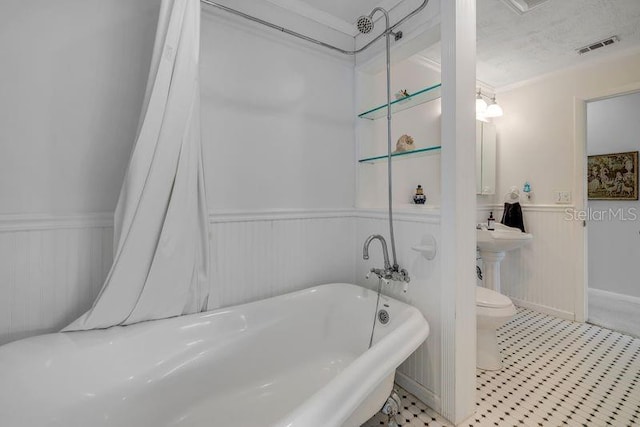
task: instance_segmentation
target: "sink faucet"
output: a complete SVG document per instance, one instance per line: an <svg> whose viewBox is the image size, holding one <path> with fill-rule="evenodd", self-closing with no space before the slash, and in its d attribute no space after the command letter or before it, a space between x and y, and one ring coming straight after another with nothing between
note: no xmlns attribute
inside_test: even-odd
<svg viewBox="0 0 640 427"><path fill-rule="evenodd" d="M384 269L371 268L368 278L371 273L375 274L381 279L387 282L390 280L399 281L410 283L410 278L408 272L404 269L400 269L397 264L391 265L389 258L386 241L383 236L376 234L368 237L365 241L363 248L363 259L368 260L369 258L369 246L373 240L379 240L382 246L384 261Z"/></svg>

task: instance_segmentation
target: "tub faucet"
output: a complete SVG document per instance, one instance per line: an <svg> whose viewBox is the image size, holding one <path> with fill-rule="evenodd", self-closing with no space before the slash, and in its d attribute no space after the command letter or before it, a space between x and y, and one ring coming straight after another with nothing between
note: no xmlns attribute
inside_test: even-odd
<svg viewBox="0 0 640 427"><path fill-rule="evenodd" d="M408 283L410 280L408 273L405 269L400 269L397 264L391 265L389 258L386 241L383 236L376 234L368 237L365 241L363 248L363 259L368 260L369 258L369 246L373 240L379 240L382 246L384 261L384 269L372 268L371 269L369 274L374 273L381 279L387 280L402 281Z"/></svg>
<svg viewBox="0 0 640 427"><path fill-rule="evenodd" d="M387 244L383 236L376 234L368 237L365 242L363 248L363 259L368 261L369 257L368 250L369 252L369 246L373 240L379 240L382 246L383 253L384 259L384 266L385 270L390 270L391 266L388 254Z"/></svg>

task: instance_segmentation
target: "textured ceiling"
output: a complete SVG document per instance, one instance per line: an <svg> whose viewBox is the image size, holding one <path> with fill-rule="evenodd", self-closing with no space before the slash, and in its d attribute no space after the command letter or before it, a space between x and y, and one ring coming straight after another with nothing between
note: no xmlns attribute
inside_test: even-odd
<svg viewBox="0 0 640 427"><path fill-rule="evenodd" d="M497 88L605 56L617 51L640 46L640 0L551 0L522 15L517 14L500 0L477 0L477 76L479 80ZM614 35L620 36L620 43L582 55L576 54L575 49ZM440 46L434 46L421 54L429 59L440 63Z"/></svg>
<svg viewBox="0 0 640 427"><path fill-rule="evenodd" d="M477 0L477 76L480 81L496 88L502 87L606 56L616 52L640 46L640 0L548 0L544 2L537 0L516 0L535 7L524 13L516 13L517 8L508 5L511 0ZM266 0L350 35L357 34L353 25L358 16L369 13L376 5L391 9L402 0ZM611 36L619 36L619 43L582 55L575 53L577 49ZM434 45L419 54L432 62L440 63L440 45Z"/></svg>

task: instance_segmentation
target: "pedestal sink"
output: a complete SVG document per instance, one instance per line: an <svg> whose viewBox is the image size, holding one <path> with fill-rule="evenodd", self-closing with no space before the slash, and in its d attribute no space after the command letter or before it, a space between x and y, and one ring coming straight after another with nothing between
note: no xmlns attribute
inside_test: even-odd
<svg viewBox="0 0 640 427"><path fill-rule="evenodd" d="M485 287L500 292L500 264L505 256L505 252L513 250L521 247L533 239L532 234L527 233L523 233L520 229L506 226L502 224L496 223L495 230L490 231L485 228L477 229L477 243L483 263Z"/></svg>

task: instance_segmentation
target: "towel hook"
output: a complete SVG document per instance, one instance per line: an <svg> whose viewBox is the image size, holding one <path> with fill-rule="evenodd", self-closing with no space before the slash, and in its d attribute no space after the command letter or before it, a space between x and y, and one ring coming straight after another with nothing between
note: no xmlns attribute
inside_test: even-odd
<svg viewBox="0 0 640 427"><path fill-rule="evenodd" d="M507 203L515 203L520 201L520 191L517 186L513 186L508 193L506 193L504 197L504 201Z"/></svg>

